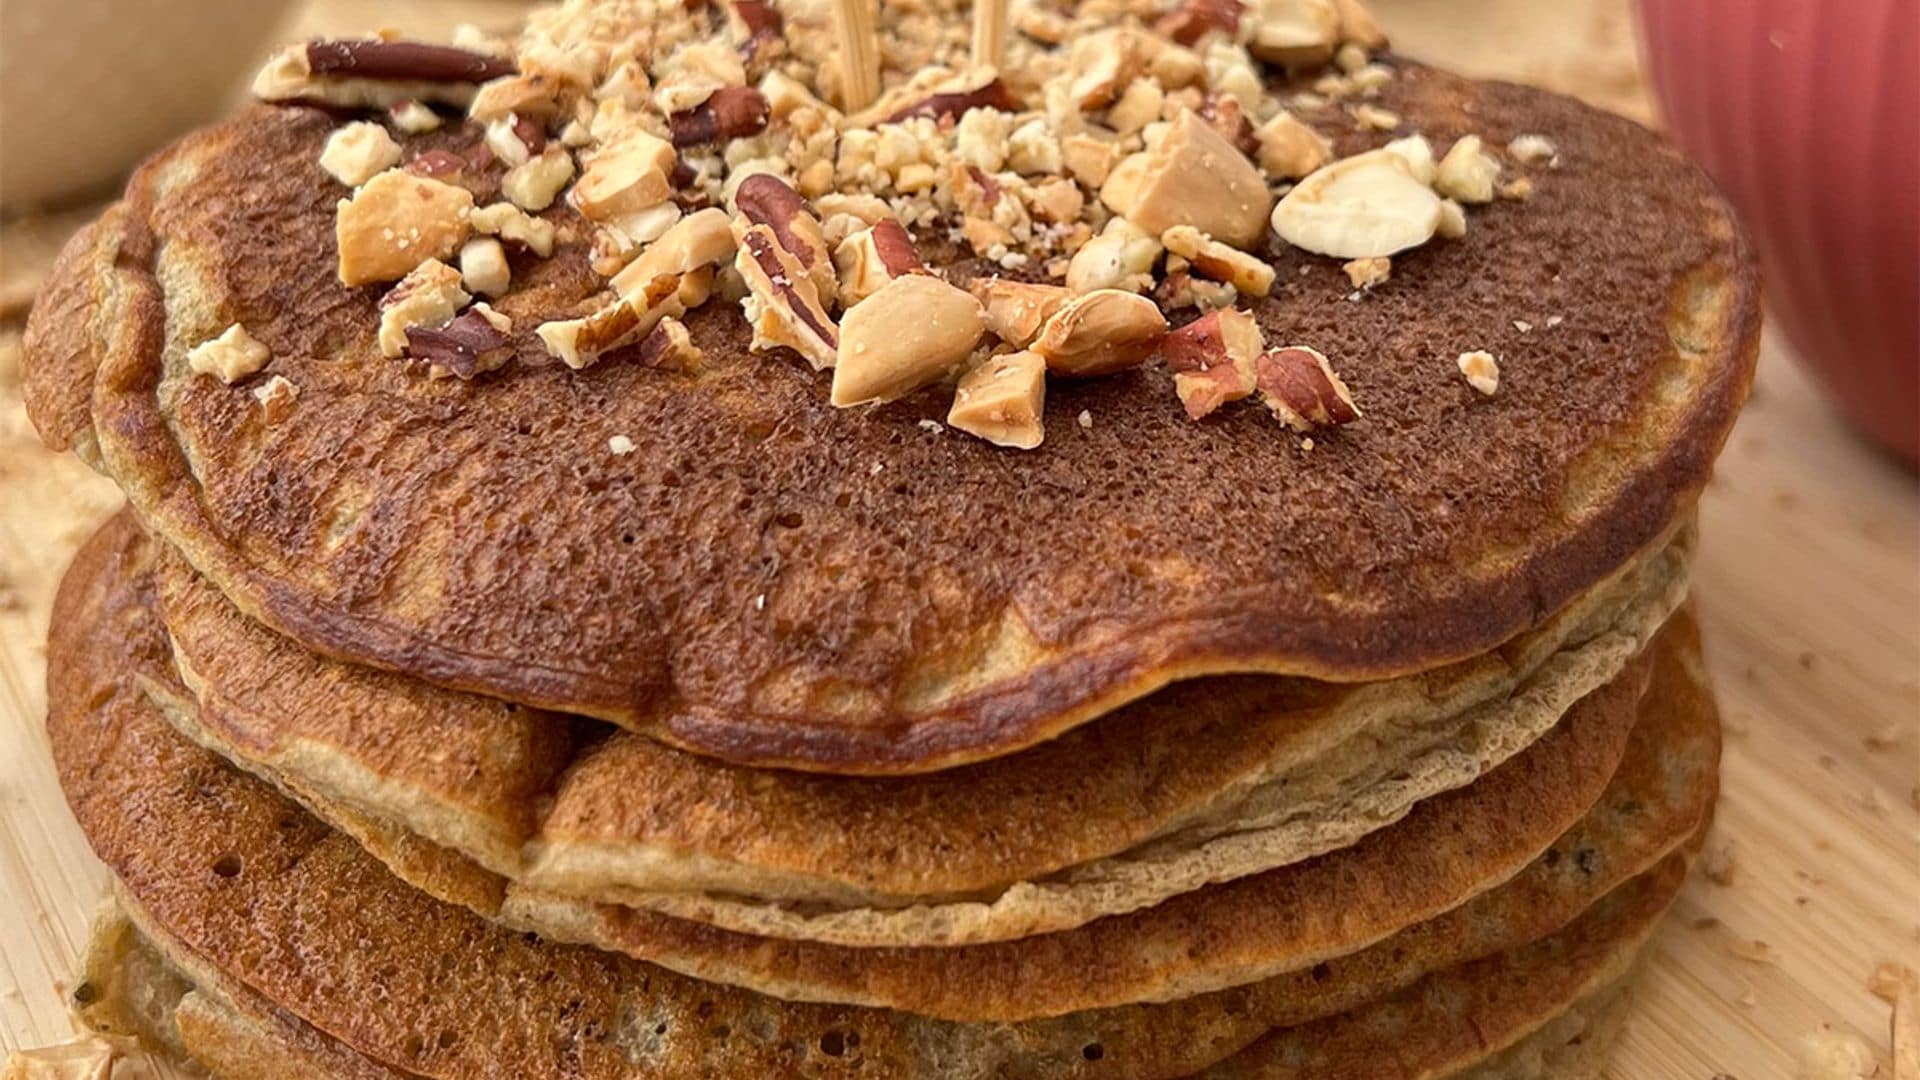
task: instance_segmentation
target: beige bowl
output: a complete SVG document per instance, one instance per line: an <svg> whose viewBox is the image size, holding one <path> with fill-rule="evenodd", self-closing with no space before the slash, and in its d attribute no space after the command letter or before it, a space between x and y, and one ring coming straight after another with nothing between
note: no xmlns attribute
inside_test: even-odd
<svg viewBox="0 0 1920 1080"><path fill-rule="evenodd" d="M8 209L60 203L100 191L118 179L131 165L181 131L219 114L231 93L264 58L267 38L282 18L285 0L3 0L0 4L0 204Z"/></svg>

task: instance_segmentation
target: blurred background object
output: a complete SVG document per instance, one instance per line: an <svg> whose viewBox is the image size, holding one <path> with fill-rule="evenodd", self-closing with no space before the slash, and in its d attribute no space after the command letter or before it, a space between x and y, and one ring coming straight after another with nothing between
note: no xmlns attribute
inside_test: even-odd
<svg viewBox="0 0 1920 1080"><path fill-rule="evenodd" d="M216 115L237 84L257 66L286 5L280 0L201 0L187 5L174 0L7 0L0 4L0 205L8 212L73 202L112 187L134 162L181 131Z"/></svg>
<svg viewBox="0 0 1920 1080"><path fill-rule="evenodd" d="M1797 0L1640 0L1650 76L1668 124L1683 147L1714 175L1754 236L1761 256L1770 315L1842 410L1867 434L1913 467L1920 466L1920 118L1920 0L1849 0L1842 4Z"/></svg>

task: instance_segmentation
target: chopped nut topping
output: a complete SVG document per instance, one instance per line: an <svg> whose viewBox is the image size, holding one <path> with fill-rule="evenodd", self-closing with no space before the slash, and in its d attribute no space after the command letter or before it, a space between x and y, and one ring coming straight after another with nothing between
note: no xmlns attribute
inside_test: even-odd
<svg viewBox="0 0 1920 1080"><path fill-rule="evenodd" d="M1459 239L1467 234L1467 221L1464 210L1461 204L1451 199L1443 199L1441 205L1441 216L1436 230L1440 236L1450 239Z"/></svg>
<svg viewBox="0 0 1920 1080"><path fill-rule="evenodd" d="M686 372L697 370L704 362L704 352L691 341L689 330L676 318L668 317L661 320L635 348L635 361L645 366L671 371Z"/></svg>
<svg viewBox="0 0 1920 1080"><path fill-rule="evenodd" d="M649 208L667 201L673 194L671 179L677 156L670 142L638 128L629 128L615 141L603 145L586 164L571 191L571 201L584 217L597 221L603 221Z"/></svg>
<svg viewBox="0 0 1920 1080"><path fill-rule="evenodd" d="M275 55L256 76L251 90L260 100L276 102L311 102L342 108L386 108L413 100L464 106L475 96L475 74L489 71L508 72L512 67L494 58L453 49L403 42L364 41L360 42L314 42L290 46Z"/></svg>
<svg viewBox="0 0 1920 1080"><path fill-rule="evenodd" d="M1342 41L1357 44L1367 49L1376 51L1388 47L1388 39L1376 19L1360 0L1334 0L1340 23L1340 36Z"/></svg>
<svg viewBox="0 0 1920 1080"><path fill-rule="evenodd" d="M842 309L850 309L896 278L906 274L927 272L909 236L896 220L887 219L849 235L835 250L834 262L838 273L838 296Z"/></svg>
<svg viewBox="0 0 1920 1080"><path fill-rule="evenodd" d="M1239 0L1186 0L1180 6L1160 18L1155 25L1156 32L1179 44L1191 47L1208 33L1217 33L1232 39L1237 33L1245 7Z"/></svg>
<svg viewBox="0 0 1920 1080"><path fill-rule="evenodd" d="M461 272L434 258L420 263L400 280L380 301L379 346L384 357L400 357L406 350L408 329L416 327L436 328L446 325L472 298L462 287Z"/></svg>
<svg viewBox="0 0 1920 1080"><path fill-rule="evenodd" d="M735 252L735 239L730 220L724 211L711 207L682 218L663 233L610 282L615 293L622 296L642 296L650 290L654 281L662 278L683 276L728 260Z"/></svg>
<svg viewBox="0 0 1920 1080"><path fill-rule="evenodd" d="M756 134L766 127L771 113L769 102L759 91L745 86L728 86L714 90L703 102L685 111L672 114L669 118L673 145L678 148L702 145Z"/></svg>
<svg viewBox="0 0 1920 1080"><path fill-rule="evenodd" d="M474 232L498 237L504 241L520 245L536 255L545 258L552 255L556 238L555 229L551 222L531 216L509 203L497 203L471 211L470 223Z"/></svg>
<svg viewBox="0 0 1920 1080"><path fill-rule="evenodd" d="M196 373L213 375L229 385L262 369L270 359L270 350L251 336L241 324L235 322L218 336L195 347L186 354L189 368Z"/></svg>
<svg viewBox="0 0 1920 1080"><path fill-rule="evenodd" d="M1226 403L1243 399L1255 390L1257 361L1264 349L1264 338L1251 314L1234 310L1219 310L1208 314L1167 335L1162 352L1174 373L1175 390L1191 419L1200 420Z"/></svg>
<svg viewBox="0 0 1920 1080"><path fill-rule="evenodd" d="M908 274L894 278L844 315L830 400L837 407L893 401L948 375L966 360L985 329L981 304L971 295L928 274Z"/></svg>
<svg viewBox="0 0 1920 1080"><path fill-rule="evenodd" d="M1531 178L1520 177L1500 185L1498 193L1502 199L1518 201L1525 201L1532 197L1535 187L1534 182Z"/></svg>
<svg viewBox="0 0 1920 1080"><path fill-rule="evenodd" d="M1301 345L1272 349L1261 356L1256 364L1256 383L1268 408L1289 428L1304 433L1317 428L1345 425L1362 416L1344 383L1333 370L1327 358L1316 350Z"/></svg>
<svg viewBox="0 0 1920 1080"><path fill-rule="evenodd" d="M401 155L399 146L381 125L363 121L348 124L336 130L329 137L320 159L322 169L348 187L358 187L399 162Z"/></svg>
<svg viewBox="0 0 1920 1080"><path fill-rule="evenodd" d="M479 374L501 368L511 357L511 320L479 302L439 328L410 327L405 331L407 357L427 362L430 378L456 377L468 381Z"/></svg>
<svg viewBox="0 0 1920 1080"><path fill-rule="evenodd" d="M1507 144L1507 151L1515 160L1525 164L1556 163L1558 151L1554 143L1545 136L1537 134L1524 134L1516 137Z"/></svg>
<svg viewBox="0 0 1920 1080"><path fill-rule="evenodd" d="M789 249L783 247L771 226L757 223L736 232L739 244L733 264L750 291L742 306L754 330L753 349L789 347L803 355L817 370L834 366L839 348L839 334L826 308L815 279Z"/></svg>
<svg viewBox="0 0 1920 1080"><path fill-rule="evenodd" d="M1500 174L1500 163L1483 150L1482 140L1476 135L1468 135L1457 140L1440 163L1434 181L1434 186L1443 195L1465 204L1484 204L1492 201L1495 193L1494 186Z"/></svg>
<svg viewBox="0 0 1920 1080"><path fill-rule="evenodd" d="M1424 135L1413 135L1391 141L1380 149L1398 157L1405 163L1410 173L1423 184L1431 186L1435 182L1437 171L1434 153L1430 142Z"/></svg>
<svg viewBox="0 0 1920 1080"><path fill-rule="evenodd" d="M1151 269L1162 253L1163 246L1157 236L1146 231L1124 217L1114 217L1099 235L1085 244L1073 255L1066 276L1067 288L1076 293L1085 293L1103 289L1122 289L1133 292L1143 292L1152 286Z"/></svg>
<svg viewBox="0 0 1920 1080"><path fill-rule="evenodd" d="M1192 226L1183 225L1167 230L1160 238L1167 250L1188 260L1193 272L1214 280L1232 284L1241 296L1265 296L1270 292L1275 276L1272 266L1259 259L1214 240Z"/></svg>
<svg viewBox="0 0 1920 1080"><path fill-rule="evenodd" d="M291 414L299 395L298 386L283 376L277 374L270 377L253 391L254 397L261 407L263 420L270 426L279 423Z"/></svg>
<svg viewBox="0 0 1920 1080"><path fill-rule="evenodd" d="M780 249L792 257L821 297L832 297L837 291L831 256L818 221L806 207L805 199L777 177L763 174L747 178L736 191L734 200L738 216L734 228L738 238L748 225L765 227Z"/></svg>
<svg viewBox="0 0 1920 1080"><path fill-rule="evenodd" d="M1471 386L1481 394L1490 396L1497 392L1499 385L1499 369L1496 357L1485 351L1472 351L1460 354L1457 361L1458 368Z"/></svg>
<svg viewBox="0 0 1920 1080"><path fill-rule="evenodd" d="M431 107L420 101L411 99L392 106L389 111L390 119L396 129L408 134L421 134L437 130L444 124L441 118Z"/></svg>
<svg viewBox="0 0 1920 1080"><path fill-rule="evenodd" d="M948 425L1003 447L1033 450L1044 440L1045 360L1034 352L1024 351L992 357L960 378L947 419Z"/></svg>
<svg viewBox="0 0 1920 1080"><path fill-rule="evenodd" d="M1081 184L1091 190L1098 190L1109 176L1118 158L1118 152L1114 143L1086 134L1076 134L1061 139L1058 144L1058 153L1061 164Z"/></svg>
<svg viewBox="0 0 1920 1080"><path fill-rule="evenodd" d="M364 40L312 40L303 47L309 72L317 76L349 75L377 79L478 84L512 73L513 64L494 56L446 46L377 38Z"/></svg>
<svg viewBox="0 0 1920 1080"><path fill-rule="evenodd" d="M1366 257L1349 261L1343 265L1343 269L1353 287L1357 289L1369 289L1387 281L1391 274L1391 259L1384 257Z"/></svg>
<svg viewBox="0 0 1920 1080"><path fill-rule="evenodd" d="M1242 24L1251 24L1252 31L1246 47L1257 57L1276 64L1295 66L1325 63L1332 55L1341 34L1341 19L1333 0L1250 0Z"/></svg>
<svg viewBox="0 0 1920 1080"><path fill-rule="evenodd" d="M501 191L510 201L525 210L537 212L550 206L574 175L575 167L571 154L562 146L555 144L547 147L538 155L508 171L502 181Z"/></svg>
<svg viewBox="0 0 1920 1080"><path fill-rule="evenodd" d="M1050 372L1065 376L1082 377L1108 374L1140 365L1156 352L1166 331L1166 320L1152 299L1116 289L1100 289L1073 297L1047 320L1031 349L1043 357Z"/></svg>
<svg viewBox="0 0 1920 1080"><path fill-rule="evenodd" d="M1259 242L1273 201L1263 180L1248 158L1190 109L1176 118L1157 147L1123 161L1101 187L1100 198L1108 207L1154 235L1178 225L1191 225L1235 247L1248 248Z"/></svg>
<svg viewBox="0 0 1920 1080"><path fill-rule="evenodd" d="M450 258L468 235L474 197L464 189L393 168L369 180L348 200L341 201L336 217L336 242L339 254L338 275L343 284L354 286L400 279L424 260Z"/></svg>
<svg viewBox="0 0 1920 1080"><path fill-rule="evenodd" d="M1027 348L1038 338L1047 321L1073 298L1071 290L1063 287L1014 281L1000 278L982 278L972 284L973 295L983 304L985 327L998 338L1019 348Z"/></svg>
<svg viewBox="0 0 1920 1080"><path fill-rule="evenodd" d="M1389 255L1428 242L1439 227L1442 211L1441 199L1415 176L1405 157L1379 149L1336 161L1302 180L1274 209L1271 222L1276 232L1289 243L1314 253L1347 259Z"/></svg>
<svg viewBox="0 0 1920 1080"><path fill-rule="evenodd" d="M575 370L591 366L608 353L640 340L665 318L683 315L688 307L689 297L685 289L691 275L670 275L653 279L642 292L629 296L622 296L584 318L546 322L535 330L550 354ZM703 290L694 288L693 294L704 299Z"/></svg>
<svg viewBox="0 0 1920 1080"><path fill-rule="evenodd" d="M1364 103L1353 109L1354 120L1365 130L1378 131L1390 131L1400 127L1401 117L1394 112Z"/></svg>
<svg viewBox="0 0 1920 1080"><path fill-rule="evenodd" d="M468 240L458 255L463 287L474 294L496 297L504 295L510 286L511 272L504 249L498 240L490 237L482 237Z"/></svg>
<svg viewBox="0 0 1920 1080"><path fill-rule="evenodd" d="M1286 180L1302 178L1325 165L1332 158L1332 144L1328 139L1287 112L1281 111L1256 130L1258 164L1271 178Z"/></svg>

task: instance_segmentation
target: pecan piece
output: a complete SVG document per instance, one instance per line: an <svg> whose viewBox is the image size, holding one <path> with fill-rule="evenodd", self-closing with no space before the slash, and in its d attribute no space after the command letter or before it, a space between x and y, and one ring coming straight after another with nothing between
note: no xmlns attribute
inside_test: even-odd
<svg viewBox="0 0 1920 1080"><path fill-rule="evenodd" d="M884 123L898 123L916 117L929 117L939 121L959 117L972 108L988 108L1010 113L1019 111L1020 105L1001 80L995 78L974 89L935 93L895 111L884 118Z"/></svg>
<svg viewBox="0 0 1920 1080"><path fill-rule="evenodd" d="M732 0L725 5L730 30L743 59L750 64L770 59L784 43L784 17L773 5L762 0Z"/></svg>
<svg viewBox="0 0 1920 1080"><path fill-rule="evenodd" d="M1203 277L1233 285L1239 294L1247 296L1265 296L1270 292L1275 276L1274 268L1262 260L1212 239L1193 226L1181 225L1168 230L1161 236L1161 241L1169 252L1188 260L1193 271Z"/></svg>
<svg viewBox="0 0 1920 1080"><path fill-rule="evenodd" d="M378 344L384 357L398 357L404 355L407 345L407 330L417 327L438 327L446 325L473 297L464 289L461 271L435 258L420 263L403 277L379 302Z"/></svg>
<svg viewBox="0 0 1920 1080"><path fill-rule="evenodd" d="M990 358L960 378L947 420L948 425L1002 447L1033 449L1044 440L1045 360L1036 353L1024 351Z"/></svg>
<svg viewBox="0 0 1920 1080"><path fill-rule="evenodd" d="M1075 297L1049 318L1031 348L1044 358L1050 373L1078 377L1105 375L1143 364L1160 346L1167 324L1156 303L1145 297L1115 289L1101 289Z"/></svg>
<svg viewBox="0 0 1920 1080"><path fill-rule="evenodd" d="M892 280L846 314L842 324L830 399L838 407L893 401L946 376L966 360L985 329L980 302L966 292L928 274L909 274Z"/></svg>
<svg viewBox="0 0 1920 1080"><path fill-rule="evenodd" d="M842 309L850 308L872 295L894 279L909 274L927 272L906 230L896 221L890 218L850 234L836 248L834 259L839 279L838 296Z"/></svg>
<svg viewBox="0 0 1920 1080"><path fill-rule="evenodd" d="M1346 385L1333 370L1327 358L1316 350L1301 345L1272 349L1261 356L1256 364L1256 383L1267 406L1285 425L1299 432L1349 423L1361 416Z"/></svg>
<svg viewBox="0 0 1920 1080"><path fill-rule="evenodd" d="M688 305L687 280L693 275L665 275L648 282L644 290L632 296L623 296L583 318L551 321L540 326L536 332L551 355L576 370L591 366L608 353L640 340L663 319L684 314ZM694 294L703 296L703 290L696 289Z"/></svg>
<svg viewBox="0 0 1920 1080"><path fill-rule="evenodd" d="M837 292L831 256L820 223L808 209L805 199L778 177L767 174L756 174L747 177L734 192L734 204L739 217L735 225L736 236L749 226L762 226L768 229L780 248L794 258L820 297L831 297Z"/></svg>
<svg viewBox="0 0 1920 1080"><path fill-rule="evenodd" d="M663 276L689 274L725 261L734 254L735 241L728 217L721 209L709 207L682 218L653 241L639 256L613 277L611 284L616 293L623 296L639 295L645 291L652 280Z"/></svg>
<svg viewBox="0 0 1920 1080"><path fill-rule="evenodd" d="M800 353L818 370L833 367L839 347L839 331L827 313L816 281L793 253L781 244L771 225L752 224L735 231L739 244L733 265L749 289L741 305L754 331L752 348L789 347Z"/></svg>
<svg viewBox="0 0 1920 1080"><path fill-rule="evenodd" d="M769 102L758 90L743 86L727 86L715 90L705 101L691 109L673 114L669 119L672 143L677 148L702 145L756 134L767 126L770 110Z"/></svg>
<svg viewBox="0 0 1920 1080"><path fill-rule="evenodd" d="M408 326L405 331L405 356L427 363L430 378L453 376L465 381L503 366L511 355L511 320L482 303L467 309L441 327Z"/></svg>
<svg viewBox="0 0 1920 1080"><path fill-rule="evenodd" d="M641 341L632 347L632 360L644 366L678 372L694 372L704 361L704 353L691 339L689 331L678 318L663 318Z"/></svg>
<svg viewBox="0 0 1920 1080"><path fill-rule="evenodd" d="M1242 311L1228 309L1212 312L1166 335L1162 353L1174 374L1175 391L1191 419L1200 420L1228 402L1242 400L1255 390L1258 360L1264 349L1263 337L1252 315Z"/></svg>
<svg viewBox="0 0 1920 1080"><path fill-rule="evenodd" d="M307 43L305 50L309 72L317 76L346 75L373 79L436 82L480 83L515 73L514 63L498 57L447 46L366 38L362 40L317 40Z"/></svg>
<svg viewBox="0 0 1920 1080"><path fill-rule="evenodd" d="M1238 0L1186 0L1181 6L1162 16L1155 24L1156 31L1163 36L1183 46L1191 46L1209 31L1218 31L1231 38L1236 34L1245 6Z"/></svg>

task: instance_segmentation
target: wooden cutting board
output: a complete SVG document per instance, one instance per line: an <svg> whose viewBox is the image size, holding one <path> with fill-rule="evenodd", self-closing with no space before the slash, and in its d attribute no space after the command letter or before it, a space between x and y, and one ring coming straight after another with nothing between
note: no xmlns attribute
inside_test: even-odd
<svg viewBox="0 0 1920 1080"><path fill-rule="evenodd" d="M1702 509L1704 545L1696 582L1728 730L1723 799L1706 861L1662 935L1612 1074L1621 1080L1756 1080L1800 1075L1809 1049L1858 1056L1854 1075L1893 1079L1888 1006L1868 989L1875 969L1889 962L1920 970L1920 493L1913 478L1860 444L1834 418L1776 338L1768 338L1755 397L1732 439ZM73 1032L62 1000L106 880L62 804L42 734L45 623L59 573L76 545L120 503L117 491L73 460L40 449L17 398L17 323L0 331L0 1050L63 1041ZM1644 118L1650 113L1638 75L1624 0L1571 2L1380 0L1375 4L1402 49L1480 74L1527 78ZM360 26L367 3L322 0L300 15L302 29ZM32 257L9 242L9 284ZM385 4L381 21L405 25L407 18ZM433 16L459 8L438 1Z"/></svg>

